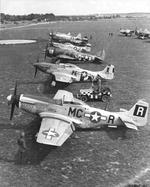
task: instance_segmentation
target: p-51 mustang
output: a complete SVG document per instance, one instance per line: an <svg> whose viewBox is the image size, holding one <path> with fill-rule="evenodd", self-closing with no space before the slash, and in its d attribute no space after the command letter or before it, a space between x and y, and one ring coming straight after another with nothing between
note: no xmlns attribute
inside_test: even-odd
<svg viewBox="0 0 150 187"><path fill-rule="evenodd" d="M45 60L47 56L53 58L51 57L56 57L56 58L61 60L65 62L65 61L69 60L70 61L74 61L89 62L98 63L102 63L103 60L104 62L105 56L105 52L104 50L99 52L97 55L93 55L88 53L79 52L75 50L70 49L66 49L54 47L50 46L52 47L49 47L47 46L45 50Z"/></svg>
<svg viewBox="0 0 150 187"><path fill-rule="evenodd" d="M76 46L70 43L60 43L52 42L50 41L51 46L52 46L64 49L70 49L75 50L79 52L83 52L88 53L91 51L91 44L87 44L86 46Z"/></svg>
<svg viewBox="0 0 150 187"><path fill-rule="evenodd" d="M15 86L14 94L7 96L8 104L11 104L11 112L10 119L12 119L15 107L16 106L22 110L34 114L39 115L42 119L42 120L39 132L38 132L36 141L39 143L57 146L61 146L75 130L76 127L83 128L99 128L103 125L109 127L116 128L120 126L125 126L125 127L137 130L137 127L146 125L147 121L149 105L147 102L141 100L136 103L129 111L123 109L121 112L111 112L96 108L91 107L79 100L73 97L73 94L69 92L63 90L59 90L56 94L53 99L43 97L21 94L17 94L17 86Z"/></svg>
<svg viewBox="0 0 150 187"><path fill-rule="evenodd" d="M120 34L122 34L126 36L132 36L132 33L133 35L135 31L134 30L126 29L120 29Z"/></svg>
<svg viewBox="0 0 150 187"><path fill-rule="evenodd" d="M114 78L114 65L108 65L101 71L91 71L83 69L73 64L61 64L63 63L57 64L57 63L55 64L43 62L38 62L40 63L35 63L33 64L35 68L35 77L37 73L37 70L39 70L45 73L50 74L54 76L52 81L51 84L53 86L57 85L56 84L56 82L70 83L77 82L85 82L94 80L98 78L104 79L108 79L110 80Z"/></svg>
<svg viewBox="0 0 150 187"><path fill-rule="evenodd" d="M55 41L59 42L64 43L68 42L76 45L82 45L82 46L87 44L88 42L88 38L86 36L82 38L80 33L76 36L72 36L69 32L68 34L62 33L58 33L60 32L55 33L51 32L50 34L49 32L49 35L53 41Z"/></svg>
<svg viewBox="0 0 150 187"><path fill-rule="evenodd" d="M137 30L136 28L135 33L135 35L140 39L146 39L150 38L150 31L147 29L143 30L141 29Z"/></svg>

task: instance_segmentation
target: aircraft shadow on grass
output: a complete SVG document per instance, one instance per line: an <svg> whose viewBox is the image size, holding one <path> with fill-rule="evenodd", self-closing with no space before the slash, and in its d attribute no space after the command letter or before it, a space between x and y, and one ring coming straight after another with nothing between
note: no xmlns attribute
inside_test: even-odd
<svg viewBox="0 0 150 187"><path fill-rule="evenodd" d="M25 140L26 138L27 149L23 154L22 159L20 164L20 152L18 151L15 156L15 162L16 164L29 165L37 165L41 163L44 159L50 152L55 150L58 147L54 146L46 145L37 143L35 137L36 134L39 130L41 123L41 119L37 117L24 129L25 135L26 133ZM93 130L92 128L86 129L77 129L78 132L83 131L105 131L110 138L114 140L120 138L124 140L129 138L126 134L127 129L125 128L115 129L111 129L104 127L106 128L97 129Z"/></svg>
<svg viewBox="0 0 150 187"><path fill-rule="evenodd" d="M128 132L130 131L130 132L132 131L132 133L136 133L131 130L129 129L128 129L125 127L118 127L117 129L115 128L116 129L105 127L100 127L102 128L94 129L90 128L86 129L77 129L77 131L82 131L86 132L91 131L105 131L107 135L108 135L110 139L115 140L120 139L122 140L129 139L131 138Z"/></svg>
<svg viewBox="0 0 150 187"><path fill-rule="evenodd" d="M41 119L38 117L32 121L24 128L25 136L25 140L27 148L26 149L22 154L18 148L18 152L16 153L14 161L15 161L15 164L28 165L35 165L40 164L49 153L56 148L55 146L51 146L37 143L35 138L36 134L39 130L41 123Z"/></svg>
<svg viewBox="0 0 150 187"><path fill-rule="evenodd" d="M58 147L54 146L46 145L37 143L35 138L36 134L39 130L41 123L41 118L37 117L31 121L28 125L21 125L13 126L9 124L1 124L0 126L0 130L7 129L17 130L24 131L25 133L25 140L27 148L26 148L24 152L20 152L19 146L17 152L12 160L5 158L1 158L0 156L0 160L7 162L12 162L17 165L37 165L41 163L50 152L55 150ZM86 132L91 131L105 131L106 133L110 138L111 139L115 140L119 138L123 140L125 139L129 139L130 138L127 133L128 129L124 128L125 127L115 129L104 127L97 129L87 128L89 129L76 129L77 132L81 132L82 131Z"/></svg>

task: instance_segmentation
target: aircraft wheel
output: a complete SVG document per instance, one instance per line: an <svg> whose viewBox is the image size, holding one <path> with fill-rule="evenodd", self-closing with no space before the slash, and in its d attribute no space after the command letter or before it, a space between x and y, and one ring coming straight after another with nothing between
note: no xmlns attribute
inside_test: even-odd
<svg viewBox="0 0 150 187"><path fill-rule="evenodd" d="M84 102L87 102L88 101L88 97L86 95L82 95L84 96L81 96L81 100Z"/></svg>
<svg viewBox="0 0 150 187"><path fill-rule="evenodd" d="M109 96L105 95L102 96L102 101L105 102L109 101Z"/></svg>

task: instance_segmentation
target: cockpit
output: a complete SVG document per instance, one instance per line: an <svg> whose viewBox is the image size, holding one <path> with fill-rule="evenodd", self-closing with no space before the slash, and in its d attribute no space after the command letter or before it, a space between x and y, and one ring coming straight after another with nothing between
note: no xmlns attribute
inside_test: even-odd
<svg viewBox="0 0 150 187"><path fill-rule="evenodd" d="M70 92L63 90L58 90L58 91L54 97L53 99L58 101L59 100L63 101L62 102L62 104L67 104L80 105L84 105L86 104L82 101L76 98L74 98L73 94Z"/></svg>

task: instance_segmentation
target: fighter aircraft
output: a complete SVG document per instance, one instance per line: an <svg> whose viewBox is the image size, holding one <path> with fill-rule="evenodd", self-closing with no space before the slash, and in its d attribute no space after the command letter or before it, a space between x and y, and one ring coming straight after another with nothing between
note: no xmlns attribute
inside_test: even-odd
<svg viewBox="0 0 150 187"><path fill-rule="evenodd" d="M57 33L52 32L50 33L49 34L49 35L53 41L61 42L62 43L67 42L80 45L86 45L88 42L88 38L86 36L82 38L80 33L76 36L72 36L69 32L68 34L62 33L57 32Z"/></svg>
<svg viewBox="0 0 150 187"><path fill-rule="evenodd" d="M88 53L79 52L75 50L71 49L67 49L59 48L51 46L46 46L46 49L44 50L45 54L45 60L47 56L52 58L56 57L56 59L60 59L61 61L66 62L67 60L71 61L69 60L76 62L89 62L98 63L102 63L103 60L104 62L105 56L105 50L101 51L96 55L95 55Z"/></svg>
<svg viewBox="0 0 150 187"><path fill-rule="evenodd" d="M134 30L126 29L120 29L120 34L122 34L126 36L132 36L132 33L133 35L135 31Z"/></svg>
<svg viewBox="0 0 150 187"><path fill-rule="evenodd" d="M146 39L150 38L150 31L147 29L143 30L141 29L137 30L136 28L135 33L135 35L140 39Z"/></svg>
<svg viewBox="0 0 150 187"><path fill-rule="evenodd" d="M64 49L70 49L75 50L79 52L84 52L89 53L91 50L91 44L88 43L86 46L76 46L70 43L59 43L50 41L50 45L56 47Z"/></svg>
<svg viewBox="0 0 150 187"><path fill-rule="evenodd" d="M85 82L94 80L98 78L104 79L108 79L110 80L114 78L114 65L108 65L101 71L91 71L83 69L73 64L66 64L60 63L56 64L43 62L37 62L39 63L34 63L33 65L35 68L35 73L34 77L36 76L37 72L37 70L39 70L43 72L54 76L54 78L51 83L52 86L56 86L56 82L70 83L77 82Z"/></svg>
<svg viewBox="0 0 150 187"><path fill-rule="evenodd" d="M70 136L76 128L76 127L85 129L86 128L99 128L103 126L115 128L122 126L132 129L137 130L139 126L143 126L146 125L147 121L149 105L148 103L142 100L138 101L129 111L123 109L121 112L111 112L107 111L97 108L92 107L73 97L73 93L62 90L59 90L56 94L53 99L37 96L28 95L24 94L17 94L17 84L16 84L13 95L7 96L8 104L11 105L11 112L10 119L12 119L15 107L16 106L22 110L40 116L42 120L40 128L36 140L38 143L51 145L56 146L61 146Z"/></svg>

